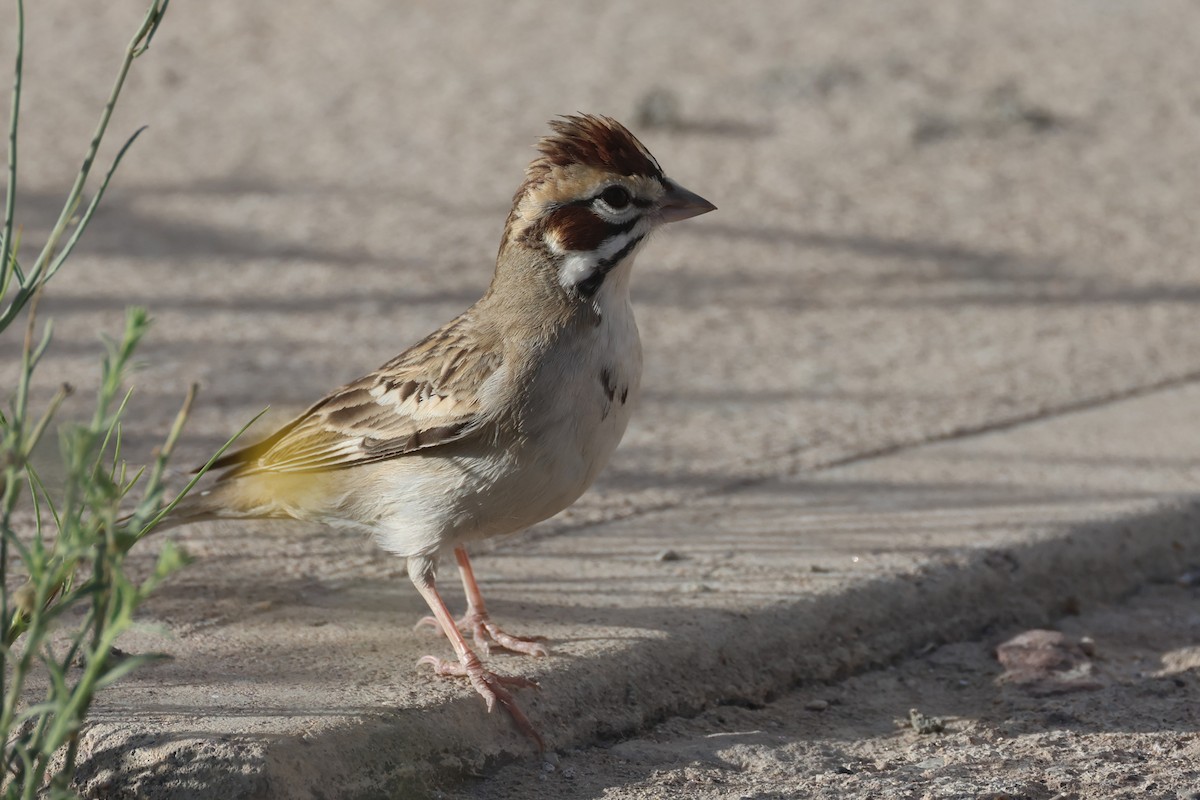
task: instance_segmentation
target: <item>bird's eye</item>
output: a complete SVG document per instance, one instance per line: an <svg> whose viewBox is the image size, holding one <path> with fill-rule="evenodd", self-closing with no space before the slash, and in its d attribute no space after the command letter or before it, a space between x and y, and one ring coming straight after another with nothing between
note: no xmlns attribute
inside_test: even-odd
<svg viewBox="0 0 1200 800"><path fill-rule="evenodd" d="M631 198L630 193L623 187L616 185L606 188L600 195L600 199L602 199L606 205L615 210L619 210L624 208L629 205Z"/></svg>

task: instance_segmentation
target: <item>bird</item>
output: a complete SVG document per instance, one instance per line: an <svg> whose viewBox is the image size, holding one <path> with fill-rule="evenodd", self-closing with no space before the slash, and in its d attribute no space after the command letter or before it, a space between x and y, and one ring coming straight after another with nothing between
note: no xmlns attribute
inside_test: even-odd
<svg viewBox="0 0 1200 800"><path fill-rule="evenodd" d="M593 483L622 438L639 395L644 356L630 298L631 269L640 250L658 227L713 211L716 206L667 177L647 148L622 124L608 116L577 114L553 119L514 196L501 239L492 280L481 298L458 316L377 369L330 392L265 439L217 458L210 466L217 478L207 489L187 495L167 520L168 525L205 520L292 519L360 532L406 562L406 573L432 613L418 624L434 624L448 639L456 658L422 657L436 675L466 678L491 712L499 702L519 729L543 749L543 740L509 690L538 685L527 677L496 674L480 659L494 646L536 657L549 654L537 638L511 635L490 619L466 549L471 542L519 531L567 509ZM456 621L437 590L436 568L453 553L468 601L466 613Z"/></svg>

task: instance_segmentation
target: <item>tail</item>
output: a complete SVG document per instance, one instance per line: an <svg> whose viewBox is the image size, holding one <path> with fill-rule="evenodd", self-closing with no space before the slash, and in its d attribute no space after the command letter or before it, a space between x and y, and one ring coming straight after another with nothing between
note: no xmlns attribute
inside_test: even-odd
<svg viewBox="0 0 1200 800"><path fill-rule="evenodd" d="M295 475L280 475L272 473L224 476L204 489L197 488L184 497L153 530L163 531L191 523L216 520L246 520L255 519L306 518L305 509L310 502L320 502L324 494L322 477L307 474Z"/></svg>
<svg viewBox="0 0 1200 800"><path fill-rule="evenodd" d="M231 479L220 478L214 483L201 487L197 486L179 501L170 512L157 523L150 533L163 532L192 523L218 520L234 520L276 517L281 516L270 500L269 494L264 495L259 481L235 478ZM127 522L131 515L123 518L120 522Z"/></svg>
<svg viewBox="0 0 1200 800"><path fill-rule="evenodd" d="M165 532L174 528L193 523L213 520L221 518L219 510L206 495L210 495L209 490L188 495L175 506L168 515L162 518L148 533L156 533ZM132 520L134 514L129 514L117 519L118 524L126 524Z"/></svg>
<svg viewBox="0 0 1200 800"><path fill-rule="evenodd" d="M175 508L155 526L154 532L164 532L171 529L196 522L210 521L220 518L220 508L210 499L212 494L211 490L192 492L181 500Z"/></svg>

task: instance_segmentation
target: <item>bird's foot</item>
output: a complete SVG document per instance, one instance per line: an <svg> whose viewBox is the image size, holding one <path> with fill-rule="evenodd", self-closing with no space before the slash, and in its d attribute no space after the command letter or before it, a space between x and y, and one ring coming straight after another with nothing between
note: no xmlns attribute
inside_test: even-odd
<svg viewBox="0 0 1200 800"><path fill-rule="evenodd" d="M540 752L545 749L542 738L505 687L522 688L540 688L536 681L522 676L509 676L499 675L484 668L478 658L468 652L467 662L449 661L430 655L420 658L417 664L431 664L436 675L451 677L467 677L475 690L484 700L490 714L498 701L509 714L517 728L536 743Z"/></svg>
<svg viewBox="0 0 1200 800"><path fill-rule="evenodd" d="M545 657L550 653L540 642L544 637L517 637L506 632L494 623L486 612L481 612L469 607L467 612L456 621L456 627L465 634L471 634L475 647L485 655L490 654L493 645L512 652L538 657ZM417 622L417 629L427 624L440 631L440 626L434 617L428 615Z"/></svg>

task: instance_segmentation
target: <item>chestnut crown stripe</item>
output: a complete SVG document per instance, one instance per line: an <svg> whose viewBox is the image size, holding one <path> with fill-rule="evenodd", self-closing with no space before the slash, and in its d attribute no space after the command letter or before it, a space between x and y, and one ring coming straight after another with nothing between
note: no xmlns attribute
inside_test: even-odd
<svg viewBox="0 0 1200 800"><path fill-rule="evenodd" d="M560 167L578 163L627 175L638 175L661 179L665 174L651 154L629 130L612 118L589 115L566 116L550 123L555 135L543 138L537 147L549 164Z"/></svg>
<svg viewBox="0 0 1200 800"><path fill-rule="evenodd" d="M632 176L642 176L661 179L665 176L656 160L628 129L612 118L592 115L571 115L550 122L554 134L540 140L537 147L542 156L530 164L527 173L529 178L535 180L542 178L553 168L580 164Z"/></svg>

